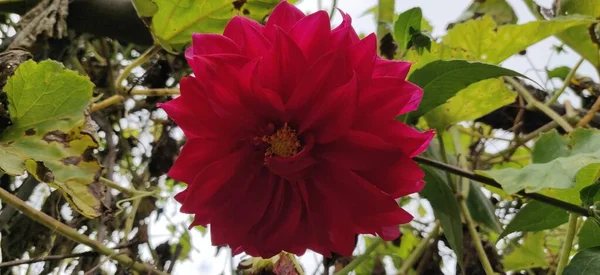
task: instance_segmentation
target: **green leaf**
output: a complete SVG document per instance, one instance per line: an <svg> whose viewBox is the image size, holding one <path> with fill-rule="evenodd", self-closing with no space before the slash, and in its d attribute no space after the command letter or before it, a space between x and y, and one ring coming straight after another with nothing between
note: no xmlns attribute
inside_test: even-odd
<svg viewBox="0 0 600 275"><path fill-rule="evenodd" d="M584 224L580 230L578 235L579 239L579 248L580 250L596 246L600 246L600 225L593 220L588 218L584 223Z"/></svg>
<svg viewBox="0 0 600 275"><path fill-rule="evenodd" d="M538 267L540 268L544 268L548 267L547 255L544 250L544 242L545 236L544 232L537 232L539 233L528 234L524 239L523 243L504 258L503 262L505 270L511 270L516 271L525 270Z"/></svg>
<svg viewBox="0 0 600 275"><path fill-rule="evenodd" d="M590 24L585 25L576 26L558 34L557 37L595 66L600 65L600 53L596 44L592 41L589 30ZM562 0L560 11L561 15L570 14L574 14L587 15L596 18L600 17L600 2L596 0Z"/></svg>
<svg viewBox="0 0 600 275"><path fill-rule="evenodd" d="M469 209L471 215L474 220L480 224L497 233L501 233L502 229L501 225L495 213L495 206L491 203L490 199L485 196L478 185L472 182L470 184L468 197L467 200L467 205Z"/></svg>
<svg viewBox="0 0 600 275"><path fill-rule="evenodd" d="M394 36L401 57L407 49L407 47L414 33L420 32L421 28L422 17L422 13L421 9L417 7L408 10L400 14L394 25Z"/></svg>
<svg viewBox="0 0 600 275"><path fill-rule="evenodd" d="M579 275L596 274L597 271L600 270L600 246L595 246L597 247L593 247L581 250L574 256L564 270L562 275Z"/></svg>
<svg viewBox="0 0 600 275"><path fill-rule="evenodd" d="M595 21L593 18L585 16L572 16L558 17L552 20L546 21L535 21L521 25L509 25L497 26L491 16L487 15L486 16L460 24L451 29L443 39L443 43L453 48L459 48L472 54L478 59L489 63L496 64L540 41L545 38L553 35L575 26L588 25ZM506 43L499 43L499 41L506 41Z"/></svg>
<svg viewBox="0 0 600 275"><path fill-rule="evenodd" d="M436 170L430 167L422 166L422 168L425 173L425 182L427 183L420 194L429 201L433 209L435 217L439 219L441 227L451 247L456 254L460 264L463 258L463 253L462 249L463 245L462 240L463 239L462 224L459 207L454 195L444 177Z"/></svg>
<svg viewBox="0 0 600 275"><path fill-rule="evenodd" d="M280 0L249 0L243 1L219 0L144 0L146 2L153 1L158 7L158 11L153 15L151 29L155 36L164 48L170 51L178 51L191 42L193 33L221 33L229 20L236 15L243 15L258 21L262 21L270 12L274 6L280 2Z"/></svg>
<svg viewBox="0 0 600 275"><path fill-rule="evenodd" d="M580 179L580 184L576 184L576 176L581 169L591 164L600 164L600 130L594 129L584 129L580 128L571 133L567 138L561 138L556 131L551 131L542 135L536 143L532 155L533 163L521 169L510 168L499 170L477 171L491 177L501 184L506 192L512 194L522 190L529 192L537 192L546 188L545 192L551 192L555 189L562 189L577 188L569 191L573 194L567 194L570 202L579 201L579 191L587 186L593 184L597 177L593 176Z"/></svg>
<svg viewBox="0 0 600 275"><path fill-rule="evenodd" d="M95 137L95 129L89 125L84 112L92 96L93 85L88 78L66 69L59 63L52 61L44 61L38 64L32 60L21 64L13 76L9 78L4 89L8 98L10 115L13 125L5 130L0 138L0 168L3 172L13 175L20 175L26 170L39 180L61 190L73 208L86 217L93 218L101 215L101 185L97 180L101 171L101 166L92 154L94 149L98 147Z"/></svg>
<svg viewBox="0 0 600 275"><path fill-rule="evenodd" d="M515 101L516 96L515 92L511 90L507 87L502 79L495 78L478 82L470 85L466 88L461 90L443 104L428 112L425 117L430 127L438 129L444 129L449 126L459 122L472 120L478 118Z"/></svg>
<svg viewBox="0 0 600 275"><path fill-rule="evenodd" d="M600 201L600 182L598 182L594 184L584 188L580 191L580 194L581 200L584 206L588 207L593 206L596 202Z"/></svg>
<svg viewBox="0 0 600 275"><path fill-rule="evenodd" d="M562 80L564 80L567 76L571 69L572 68L570 68L566 66L560 66L548 71L547 70L548 78L558 78Z"/></svg>
<svg viewBox="0 0 600 275"><path fill-rule="evenodd" d="M534 232L553 228L565 223L568 221L568 211L537 201L530 201L519 211L506 227L499 237L499 239L504 237L513 232Z"/></svg>
<svg viewBox="0 0 600 275"><path fill-rule="evenodd" d="M134 6L139 17L151 17L158 11L158 7L157 6L153 1L149 0L132 0L132 2Z"/></svg>
<svg viewBox="0 0 600 275"><path fill-rule="evenodd" d="M478 82L482 80L504 76L522 76L520 73L491 64L476 62L470 62L462 60L457 60L447 61L439 60L430 63L412 73L409 78L409 81L421 87L424 92L423 98L417 110L409 114L410 118L415 119L425 114L436 107L440 106L463 89L474 83Z"/></svg>

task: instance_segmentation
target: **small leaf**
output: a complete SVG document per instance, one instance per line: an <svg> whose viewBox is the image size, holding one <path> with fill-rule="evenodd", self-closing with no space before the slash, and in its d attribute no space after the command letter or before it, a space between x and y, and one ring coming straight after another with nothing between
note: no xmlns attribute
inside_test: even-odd
<svg viewBox="0 0 600 275"><path fill-rule="evenodd" d="M547 255L544 250L544 240L545 236L544 232L539 232L537 233L529 234L524 238L524 242L520 245L503 259L503 262L505 270L511 270L516 271L525 270L538 267L540 268L544 268L548 267Z"/></svg>
<svg viewBox="0 0 600 275"><path fill-rule="evenodd" d="M490 201L490 199L485 196L478 185L472 182L471 181L469 189L469 194L467 200L467 205L469 209L470 213L475 221L493 231L497 233L501 233L502 229L501 225L495 213L495 208Z"/></svg>
<svg viewBox="0 0 600 275"><path fill-rule="evenodd" d="M568 211L537 201L530 201L519 211L506 227L505 229L499 237L499 239L504 237L513 232L534 232L553 228L565 223L568 221Z"/></svg>
<svg viewBox="0 0 600 275"><path fill-rule="evenodd" d="M597 247L593 247L581 250L574 256L564 270L562 275L574 275L595 274L600 268L600 246L595 246Z"/></svg>
<svg viewBox="0 0 600 275"><path fill-rule="evenodd" d="M580 230L578 235L579 239L579 248L580 250L596 246L600 246L600 225L593 220L588 218L584 223L584 224Z"/></svg>
<svg viewBox="0 0 600 275"><path fill-rule="evenodd" d="M98 147L95 137L95 130L90 124L89 117L83 115L92 96L93 85L88 78L66 69L59 63L52 61L44 61L38 64L33 61L28 61L21 64L14 74L7 82L5 89L9 103L9 111L13 125L5 130L0 138L0 169L11 175L20 175L26 170L37 179L63 191L64 196L75 210L89 218L97 217L102 213L101 199L104 194L98 181L102 167L93 155L93 150Z"/></svg>
<svg viewBox="0 0 600 275"><path fill-rule="evenodd" d="M600 201L600 182L598 182L594 184L584 188L580 191L581 200L584 206L588 207L593 206L596 202Z"/></svg>
<svg viewBox="0 0 600 275"><path fill-rule="evenodd" d="M570 68L566 66L560 66L548 71L547 70L548 78L558 78L562 80L566 79L567 76L571 69L572 68Z"/></svg>
<svg viewBox="0 0 600 275"><path fill-rule="evenodd" d="M461 90L466 88L470 85L482 80L504 76L522 76L520 73L494 65L477 62L470 62L462 60L457 60L447 61L439 60L430 63L412 73L409 78L409 81L421 87L424 91L424 95L418 110L409 114L410 119L415 119L425 114L436 107L441 105L454 96Z"/></svg>
<svg viewBox="0 0 600 275"><path fill-rule="evenodd" d="M513 55L525 49L529 46L553 35L575 26L589 25L595 21L592 17L574 15L572 16L558 17L548 21L535 21L520 25L509 25L497 26L491 16L487 15L486 16L457 25L444 36L443 43L454 48L459 48L471 53L479 60L494 64L498 64ZM501 41L506 41L506 43L498 43Z"/></svg>
<svg viewBox="0 0 600 275"><path fill-rule="evenodd" d="M408 48L408 45L414 33L421 31L422 13L420 8L416 7L408 10L400 14L394 25L394 38L398 46L399 51L401 57Z"/></svg>
<svg viewBox="0 0 600 275"><path fill-rule="evenodd" d="M132 0L133 6L134 6L139 17L152 17L158 10L158 8L156 4L151 0Z"/></svg>
<svg viewBox="0 0 600 275"><path fill-rule="evenodd" d="M427 183L420 194L429 201L433 209L435 217L439 219L441 227L451 247L455 252L460 263L463 259L462 242L463 235L462 228L462 223L458 204L453 193L444 177L440 175L438 171L430 167L424 166L422 168L425 173L425 182Z"/></svg>
<svg viewBox="0 0 600 275"><path fill-rule="evenodd" d="M544 189L543 193L552 192L557 189L568 189L562 196L567 197L570 201L579 204L579 191L584 188L594 183L597 178L597 174L593 172L591 177L587 176L583 178L576 184L578 172L587 165L600 164L600 130L594 129L584 129L580 128L571 133L567 138L561 138L555 130L542 135L536 143L532 155L533 163L521 169L510 168L499 170L477 171L491 177L501 184L506 192L512 194L522 190L529 192L537 192ZM555 192L559 194L563 190Z"/></svg>
<svg viewBox="0 0 600 275"><path fill-rule="evenodd" d="M443 104L428 112L425 117L430 127L438 129L443 129L459 122L472 120L478 118L515 101L516 96L515 92L509 89L505 84L503 80L494 78L478 82L470 85L466 88L461 90L454 96L449 99Z"/></svg>

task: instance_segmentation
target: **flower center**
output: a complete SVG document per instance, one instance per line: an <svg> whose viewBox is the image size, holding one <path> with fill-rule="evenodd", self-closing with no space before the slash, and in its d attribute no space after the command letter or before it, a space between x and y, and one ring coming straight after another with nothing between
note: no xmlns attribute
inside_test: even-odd
<svg viewBox="0 0 600 275"><path fill-rule="evenodd" d="M295 130L289 127L287 123L285 123L284 126L277 130L273 135L269 136L263 136L261 140L271 146L266 150L265 155L266 157L270 157L274 155L282 157L290 157L298 153L301 145L296 134Z"/></svg>

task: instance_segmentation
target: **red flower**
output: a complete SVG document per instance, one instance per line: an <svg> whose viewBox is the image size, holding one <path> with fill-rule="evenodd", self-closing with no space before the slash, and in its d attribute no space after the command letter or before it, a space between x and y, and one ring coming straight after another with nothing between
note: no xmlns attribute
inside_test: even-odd
<svg viewBox="0 0 600 275"><path fill-rule="evenodd" d="M410 63L382 60L376 53L376 36L372 34L360 40L351 25L351 18L345 13L341 25L331 30L327 12L322 11L306 16L298 9L283 1L275 9L264 26L243 17L235 17L227 24L223 35L194 34L192 47L186 51L186 57L195 74L181 80L181 96L161 106L183 131L188 140L168 176L188 184L187 189L174 197L182 204L181 212L196 215L192 226L211 224L212 245L229 245L238 253L243 251L254 256L271 257L282 250L302 255L307 248L328 256L332 252L350 256L355 244L355 234L366 233L377 234L388 241L399 236L398 224L410 222L413 217L400 208L395 199L419 191L423 186L423 172L410 158L422 152L433 136L433 132L421 133L396 120L396 116L416 109L422 97L422 90L405 80Z"/></svg>

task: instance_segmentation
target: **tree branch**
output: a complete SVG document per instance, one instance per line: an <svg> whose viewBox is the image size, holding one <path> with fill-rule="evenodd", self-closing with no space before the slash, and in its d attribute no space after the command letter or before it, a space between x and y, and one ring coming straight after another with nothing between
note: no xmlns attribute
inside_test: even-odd
<svg viewBox="0 0 600 275"><path fill-rule="evenodd" d="M488 185L501 189L502 187L499 183L492 179L472 172L424 157L417 156L412 159L417 162L429 166L460 176ZM515 194L532 199L575 213L588 217L594 214L593 210L589 210L580 206L573 204L537 193L528 193L521 191Z"/></svg>
<svg viewBox="0 0 600 275"><path fill-rule="evenodd" d="M137 262L125 255L120 255L114 250L86 236L81 234L76 230L58 221L44 213L35 209L17 197L5 190L0 188L0 200L1 200L11 205L33 220L60 234L73 241L86 245L101 254L112 258L123 265L144 274L166 274L166 273L159 271L149 264Z"/></svg>

